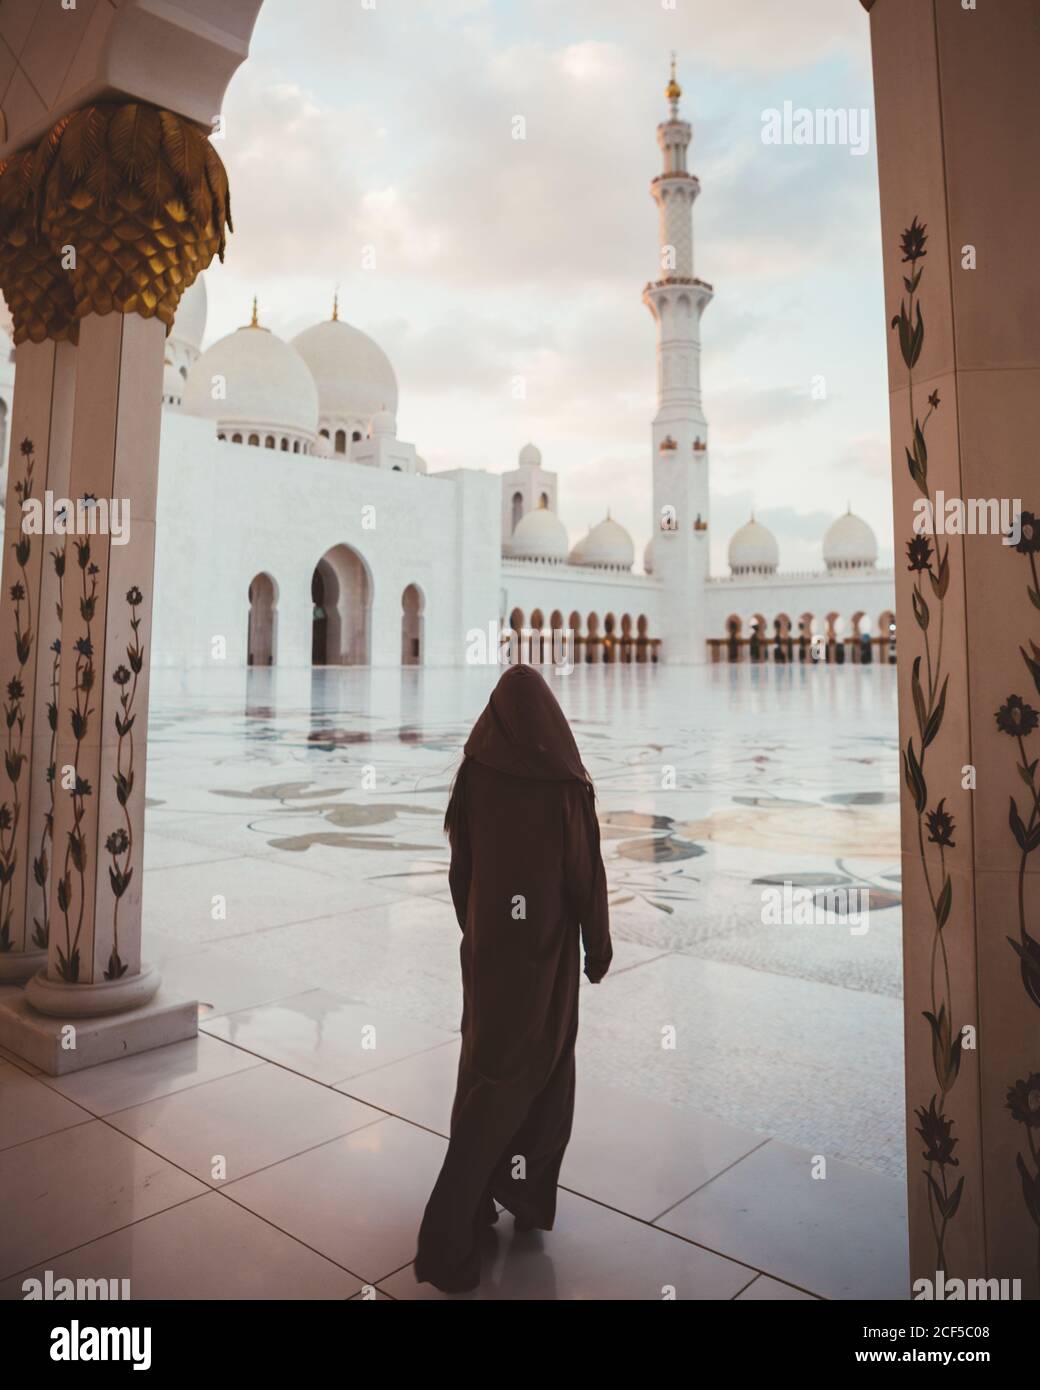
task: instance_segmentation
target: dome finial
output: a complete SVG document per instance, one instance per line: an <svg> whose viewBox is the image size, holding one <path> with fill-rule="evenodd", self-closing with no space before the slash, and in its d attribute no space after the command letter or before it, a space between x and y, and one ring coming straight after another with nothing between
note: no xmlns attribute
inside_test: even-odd
<svg viewBox="0 0 1040 1390"><path fill-rule="evenodd" d="M252 301L252 309L250 325L252 327L258 327L258 308L256 295L254 295Z"/></svg>
<svg viewBox="0 0 1040 1390"><path fill-rule="evenodd" d="M331 319L333 322L338 321L338 287L337 285L334 295Z"/></svg>

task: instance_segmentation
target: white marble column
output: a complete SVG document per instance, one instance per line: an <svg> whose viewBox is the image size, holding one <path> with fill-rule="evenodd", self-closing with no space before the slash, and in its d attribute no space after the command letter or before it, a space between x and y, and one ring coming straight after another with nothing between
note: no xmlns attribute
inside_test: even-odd
<svg viewBox="0 0 1040 1390"><path fill-rule="evenodd" d="M198 1028L195 1002L162 997L158 972L141 959L145 782L156 502L165 339L183 291L224 247L228 207L226 174L203 129L175 113L134 101L104 101L84 108L56 125L31 154L32 237L24 228L25 159L0 166L0 272L16 303L24 303L25 333L44 339L79 332L70 430L68 397L54 389L50 443L63 439L61 491L69 500L61 525L53 506L45 513L47 533L31 543L13 530L15 581L0 599L0 615L19 666L6 689L7 748L3 766L17 802L4 809L0 787L0 890L25 900L23 938L35 920L46 921L47 963L28 978L23 996L0 1002L0 1043L54 1075L192 1036ZM64 324L43 315L29 291L41 266L70 304ZM31 873L38 839L44 842L53 794L53 838L48 864ZM20 360L15 409L29 408L46 387L23 384ZM63 352L44 343L39 350L55 362ZM8 527L17 528L17 505L9 511Z"/></svg>
<svg viewBox="0 0 1040 1390"><path fill-rule="evenodd" d="M45 963L49 933L47 886L52 857L53 766L56 730L59 617L64 557L62 540L30 529L31 519L24 504L44 506L48 491L63 497L68 486L77 349L68 341L21 342L16 351L17 387L14 400L5 516L2 585L0 589L0 678L2 689L4 757L0 783L0 982L23 982Z"/></svg>

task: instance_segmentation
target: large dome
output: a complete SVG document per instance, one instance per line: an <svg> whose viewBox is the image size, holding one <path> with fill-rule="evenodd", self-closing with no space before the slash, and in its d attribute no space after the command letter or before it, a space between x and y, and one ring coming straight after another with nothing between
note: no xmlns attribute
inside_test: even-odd
<svg viewBox="0 0 1040 1390"><path fill-rule="evenodd" d="M570 563L583 566L624 570L630 570L634 560L634 545L630 534L607 514L607 518L591 528L587 535L575 545L570 554Z"/></svg>
<svg viewBox="0 0 1040 1390"><path fill-rule="evenodd" d="M368 421L381 409L396 413L398 401L398 387L392 365L383 350L366 334L336 317L304 330L292 340L292 345L307 364L317 385L320 415L323 421Z"/></svg>
<svg viewBox="0 0 1040 1390"><path fill-rule="evenodd" d="M207 293L203 276L199 275L184 293L179 303L170 337L174 340L184 342L196 350L200 349L205 330L207 317Z"/></svg>
<svg viewBox="0 0 1040 1390"><path fill-rule="evenodd" d="M733 575L775 573L779 563L779 547L773 532L752 518L732 536L728 549L728 561Z"/></svg>
<svg viewBox="0 0 1040 1390"><path fill-rule="evenodd" d="M184 389L183 404L184 413L214 420L221 434L246 436L240 442L249 442L249 434L258 435L262 445L271 434L277 447L282 437L307 444L314 440L318 417L318 391L307 365L291 345L254 322L220 339L207 350L190 369ZM225 398L214 399L215 378L223 381Z"/></svg>
<svg viewBox="0 0 1040 1390"><path fill-rule="evenodd" d="M828 570L871 568L875 567L878 551L877 542L873 530L865 521L851 513L851 509L844 515L839 517L830 526L823 537L823 559Z"/></svg>
<svg viewBox="0 0 1040 1390"><path fill-rule="evenodd" d="M547 560L555 563L568 560L569 540L565 527L558 517L547 508L541 507L527 512L518 523L505 547L505 552L510 558L528 560Z"/></svg>

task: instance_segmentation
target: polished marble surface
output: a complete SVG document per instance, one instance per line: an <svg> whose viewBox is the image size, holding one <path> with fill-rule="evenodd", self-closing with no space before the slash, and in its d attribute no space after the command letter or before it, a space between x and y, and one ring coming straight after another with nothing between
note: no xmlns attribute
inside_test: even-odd
<svg viewBox="0 0 1040 1390"><path fill-rule="evenodd" d="M485 1236L480 1287L471 1293L455 1297L456 1301L543 1300L731 1300L754 1279L754 1270L693 1244L666 1237L653 1227L569 1192L561 1192L553 1232L515 1232L512 1218L504 1212ZM398 1299L445 1300L446 1296L428 1284L417 1285L411 1266L379 1281L381 1289Z"/></svg>
<svg viewBox="0 0 1040 1390"><path fill-rule="evenodd" d="M600 987L583 989L581 1061L591 1079L893 1176L903 1174L901 978L895 669L890 667L616 667L583 668L551 678L596 781L616 947L615 970ZM446 1035L457 1031L460 1006L457 927L446 891L447 852L439 824L462 743L496 676L491 669L159 672L153 684L146 851L145 886L146 956L152 929L162 940L211 952L170 972L211 1006L202 1012L222 1015L218 1036L246 1039L296 990L323 989ZM868 888L872 908L867 932L855 935L847 924L763 926L761 880L772 877L821 891L832 885ZM234 962L258 974L255 987L207 991L198 979L234 981ZM676 1029L673 1053L658 1046L665 1026ZM213 920L212 901L220 894L226 915ZM304 1074L339 1080L296 1060Z"/></svg>
<svg viewBox="0 0 1040 1390"><path fill-rule="evenodd" d="M97 1119L0 1150L0 1190L3 1194L4 1217L0 1238L0 1276L8 1275L180 1203L207 1190L201 1183Z"/></svg>
<svg viewBox="0 0 1040 1390"><path fill-rule="evenodd" d="M48 1268L56 1279L129 1279L130 1299L269 1300L346 1299L358 1293L360 1281L262 1220L216 1193L190 1199L23 1271L0 1282L0 1300L23 1299L23 1281L33 1276L42 1280Z"/></svg>
<svg viewBox="0 0 1040 1390"><path fill-rule="evenodd" d="M768 1274L831 1299L908 1299L909 1277L895 1277L908 1258L904 1186L899 1182L828 1159L825 1170L818 1167L818 1156L771 1140L659 1218L658 1226L741 1259Z"/></svg>
<svg viewBox="0 0 1040 1390"><path fill-rule="evenodd" d="M364 1283L388 1298L439 1298L411 1274L417 1224L443 1153L458 1054L458 929L446 890L447 855L439 824L460 746L494 676L475 671L156 674L148 787L144 955L164 969L166 985L201 1001L199 1038L56 1079L0 1057L0 1095L18 1100L0 1122L0 1187L20 1204L0 1239L0 1297L17 1298L26 1272L133 1278L135 1297L358 1297ZM554 683L597 784L615 942L615 967L601 986L582 985L577 1107L554 1232L516 1235L506 1213L487 1239L480 1299L902 1297L906 1286L894 679L890 670L627 669L580 670ZM762 925L760 879L785 878L820 889L837 880L871 885L870 930ZM827 1156L828 1180L808 1181L809 1158Z"/></svg>

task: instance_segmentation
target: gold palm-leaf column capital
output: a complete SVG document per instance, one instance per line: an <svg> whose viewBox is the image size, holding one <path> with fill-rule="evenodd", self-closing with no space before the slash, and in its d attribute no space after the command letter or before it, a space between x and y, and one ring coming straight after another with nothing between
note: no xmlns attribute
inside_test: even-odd
<svg viewBox="0 0 1040 1390"><path fill-rule="evenodd" d="M74 343L78 335L78 321L75 317L75 300L70 277L37 226L33 201L33 172L38 150L30 149L15 154L0 164L0 286L13 318L15 342L71 339Z"/></svg>
<svg viewBox="0 0 1040 1390"><path fill-rule="evenodd" d="M76 265L69 271L76 319L115 312L159 318L170 331L181 295L216 255L223 259L226 229L231 230L230 202L226 170L201 127L176 114L141 103L108 102L87 106L59 123L36 147L31 172L33 203L38 231L55 256L74 248Z"/></svg>

